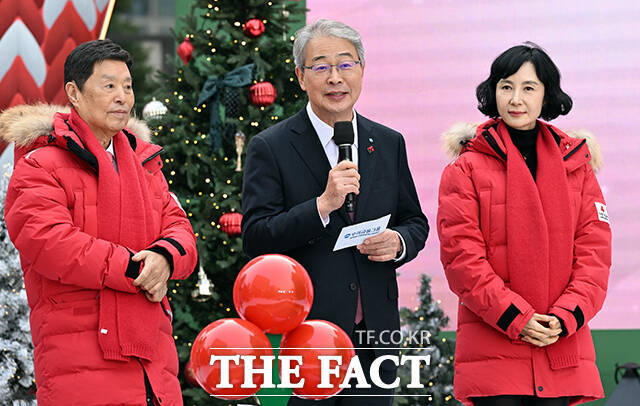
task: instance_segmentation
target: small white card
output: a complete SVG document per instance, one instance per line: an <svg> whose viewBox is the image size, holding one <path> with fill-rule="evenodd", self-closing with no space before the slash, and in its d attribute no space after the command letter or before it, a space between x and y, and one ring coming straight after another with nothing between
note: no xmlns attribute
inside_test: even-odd
<svg viewBox="0 0 640 406"><path fill-rule="evenodd" d="M341 230L333 250L335 251L358 245L368 238L381 233L386 230L391 214L389 214L380 218L360 223L345 227Z"/></svg>

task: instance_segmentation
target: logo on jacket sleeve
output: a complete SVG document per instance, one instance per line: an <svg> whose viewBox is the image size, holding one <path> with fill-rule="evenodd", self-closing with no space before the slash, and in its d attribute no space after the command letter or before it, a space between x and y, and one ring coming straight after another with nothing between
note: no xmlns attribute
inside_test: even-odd
<svg viewBox="0 0 640 406"><path fill-rule="evenodd" d="M595 202L595 205L597 213L598 218L600 221L608 223L610 226L610 222L606 206L605 204L599 202Z"/></svg>

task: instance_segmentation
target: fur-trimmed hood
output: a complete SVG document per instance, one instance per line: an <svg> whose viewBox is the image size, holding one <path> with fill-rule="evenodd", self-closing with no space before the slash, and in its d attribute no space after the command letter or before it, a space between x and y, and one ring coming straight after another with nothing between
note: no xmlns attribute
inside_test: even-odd
<svg viewBox="0 0 640 406"><path fill-rule="evenodd" d="M41 136L49 134L53 129L54 116L57 112L70 114L70 107L66 106L51 105L40 103L32 105L20 105L12 107L4 111L0 115L0 137L9 143L14 142L18 147L23 148L27 147L32 144ZM127 128L140 139L146 142L151 142L151 134L150 130L144 122L136 118L131 117L128 122Z"/></svg>
<svg viewBox="0 0 640 406"><path fill-rule="evenodd" d="M465 143L473 139L476 135L477 128L480 124L476 123L462 122L458 122L450 127L448 130L443 133L441 137L443 141L443 149L452 157L457 157L461 152ZM602 166L602 154L598 143L594 135L590 132L581 128L580 130L571 130L564 133L572 138L585 139L591 155L590 164L596 172L600 170Z"/></svg>

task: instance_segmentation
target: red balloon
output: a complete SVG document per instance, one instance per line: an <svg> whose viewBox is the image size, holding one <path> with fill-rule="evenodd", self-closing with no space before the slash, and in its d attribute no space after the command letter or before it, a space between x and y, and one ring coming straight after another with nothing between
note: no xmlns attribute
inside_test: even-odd
<svg viewBox="0 0 640 406"><path fill-rule="evenodd" d="M268 334L281 334L294 329L308 316L313 300L313 287L310 279L305 269L296 261L286 256L277 254L267 254L255 258L246 264L237 276L234 286L233 295L235 308L242 318L255 324Z"/></svg>
<svg viewBox="0 0 640 406"><path fill-rule="evenodd" d="M293 393L300 398L317 400L328 398L340 392L339 384L344 380L350 361L355 355L354 347L348 335L338 326L330 322L322 320L310 320L304 322L294 330L285 334L281 342L280 356L302 356L302 362L299 377L305 379L303 387L293 389ZM330 375L331 388L317 388L321 381L321 362L318 357L321 356L340 356L342 361L338 368L339 372L338 376ZM337 362L331 361L329 368L337 368ZM290 380L293 384L300 381L293 375Z"/></svg>
<svg viewBox="0 0 640 406"><path fill-rule="evenodd" d="M244 381L244 362L241 358L237 364L229 360L229 383L233 386L229 388L217 388L221 383L221 361L217 360L213 365L210 364L212 355L221 356L252 355L256 357L253 363L253 369L264 368L264 362L258 357L263 356L273 356L271 345L266 335L256 326L248 321L237 319L220 319L206 326L198 335L193 344L191 354L191 361L198 384L209 393L218 398L230 400L246 398L256 393L264 381L262 374L254 374L253 382L256 388L240 388Z"/></svg>

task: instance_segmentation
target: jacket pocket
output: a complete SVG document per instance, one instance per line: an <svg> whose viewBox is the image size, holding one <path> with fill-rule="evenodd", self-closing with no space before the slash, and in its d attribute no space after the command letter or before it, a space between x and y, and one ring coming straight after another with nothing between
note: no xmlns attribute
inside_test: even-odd
<svg viewBox="0 0 640 406"><path fill-rule="evenodd" d="M74 194L73 217L73 224L77 226L82 230L84 230L84 193L81 191L75 191Z"/></svg>
<svg viewBox="0 0 640 406"><path fill-rule="evenodd" d="M85 206L84 210L85 212L84 231L89 234L94 236L98 236L98 222L97 207L97 203L91 204L85 201Z"/></svg>
<svg viewBox="0 0 640 406"><path fill-rule="evenodd" d="M66 336L65 341L73 337L69 335L87 331L97 331L98 325L99 305L98 290L93 290L84 289L59 293L47 297L46 302L49 305L43 309L43 322L40 327L39 336L43 339L50 340L54 340L53 336Z"/></svg>
<svg viewBox="0 0 640 406"><path fill-rule="evenodd" d="M162 227L163 201L162 196L157 195L153 194L151 199L151 203L153 228L154 231L158 237L162 235Z"/></svg>
<svg viewBox="0 0 640 406"><path fill-rule="evenodd" d="M71 291L49 296L48 300L54 310L58 310L73 309L74 314L82 314L86 311L87 312L95 307L97 310L98 302L98 291L94 290L80 290L76 291Z"/></svg>
<svg viewBox="0 0 640 406"><path fill-rule="evenodd" d="M491 190L487 189L479 192L479 214L480 218L479 225L484 239L486 244L489 245L490 243L491 217Z"/></svg>
<svg viewBox="0 0 640 406"><path fill-rule="evenodd" d="M74 194L73 215L73 224L78 227L84 232L93 236L97 236L97 203L90 193L85 195L85 191L75 191Z"/></svg>

